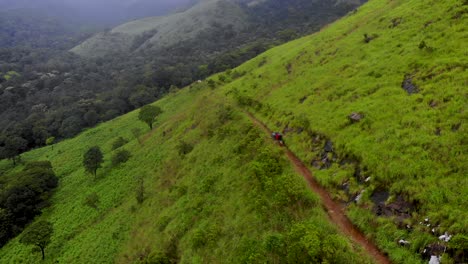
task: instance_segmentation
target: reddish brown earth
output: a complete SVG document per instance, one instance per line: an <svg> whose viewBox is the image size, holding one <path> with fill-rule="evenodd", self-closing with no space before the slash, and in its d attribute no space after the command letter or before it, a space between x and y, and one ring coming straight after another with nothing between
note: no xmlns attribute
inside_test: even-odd
<svg viewBox="0 0 468 264"><path fill-rule="evenodd" d="M363 233L356 228L346 216L342 207L332 199L327 191L316 181L311 172L295 154L286 147L284 147L285 153L297 172L301 174L307 182L311 190L315 193L319 195L325 208L326 209L331 221L338 226L341 232L357 244L363 247L363 248L377 263L390 264L389 258L378 249L377 246L367 239ZM252 114L247 113L248 117L252 120L252 122L270 135L272 132L267 126L257 119Z"/></svg>

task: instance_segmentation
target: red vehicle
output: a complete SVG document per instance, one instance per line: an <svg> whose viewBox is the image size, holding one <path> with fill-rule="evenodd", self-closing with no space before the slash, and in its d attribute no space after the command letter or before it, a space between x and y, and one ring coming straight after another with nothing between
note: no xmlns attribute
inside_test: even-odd
<svg viewBox="0 0 468 264"><path fill-rule="evenodd" d="M273 132L272 134L272 138L280 144L280 146L283 146L284 144L283 137L281 133L277 132Z"/></svg>

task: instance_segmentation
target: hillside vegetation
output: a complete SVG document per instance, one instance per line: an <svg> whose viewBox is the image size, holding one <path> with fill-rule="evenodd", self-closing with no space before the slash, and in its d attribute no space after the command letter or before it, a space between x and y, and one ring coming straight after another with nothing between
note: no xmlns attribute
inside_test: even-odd
<svg viewBox="0 0 468 264"><path fill-rule="evenodd" d="M318 260L327 260L334 263L361 263L362 259L347 239L339 235L334 227L330 224L315 195L309 192L301 178L293 172L278 148L271 143L267 144L269 137L253 126L243 114L216 97L208 86L202 85L165 98L157 103L164 111L155 130L146 132L137 140L132 133L133 129L147 130L146 126L137 120L137 113L132 113L87 131L75 138L51 147L36 150L25 154L22 161L50 160L61 183L52 200L52 206L44 211L40 219L51 221L54 227L52 242L45 250L47 262L84 263L122 263L137 262L152 263L163 260L186 263L241 262L272 262L279 263L283 260L293 263ZM0 258L9 263L23 262L34 263L40 259L39 254L31 254L31 248L18 244L19 238L4 246L0 253ZM98 145L103 149L106 161L96 180L82 168L82 154L92 145ZM111 157L117 150L112 151L112 145L121 136L130 141L119 148L129 150L132 156L126 163L116 166L111 165ZM140 205L137 200L137 190L144 188L144 202ZM90 195L98 197L91 207L88 202ZM13 169L5 161L0 167Z"/></svg>
<svg viewBox="0 0 468 264"><path fill-rule="evenodd" d="M467 1L373 0L320 32L272 49L243 65L192 85L155 103L163 109L153 131L145 132L136 139L133 132L144 131L148 128L138 120L136 111L83 132L78 137L22 155L23 163L49 159L60 181L50 205L38 219L52 222L55 230L50 244L46 249L46 262L85 263L171 262L192 263L366 263L365 254L338 233L328 221L317 197L308 191L304 182L289 166L280 148L267 142L269 137L253 126L241 110L250 111L272 129L284 132L287 146L309 165L319 182L328 189L334 198L343 202L352 221L396 263L426 263L431 255L441 257L442 263L466 263L468 234L467 141L466 137L468 69L467 31L468 5ZM40 253L31 253L31 248L19 243L21 235L0 249L0 259L13 263L39 261ZM82 155L92 145L99 145L104 153L105 162L96 180L83 170ZM119 136L130 141L121 147L132 154L127 163L111 166L112 146ZM22 169L4 160L0 162L2 178ZM145 200L140 205L136 199L143 188ZM399 245L399 240L409 241L408 245ZM451 239L439 240L446 233Z"/></svg>

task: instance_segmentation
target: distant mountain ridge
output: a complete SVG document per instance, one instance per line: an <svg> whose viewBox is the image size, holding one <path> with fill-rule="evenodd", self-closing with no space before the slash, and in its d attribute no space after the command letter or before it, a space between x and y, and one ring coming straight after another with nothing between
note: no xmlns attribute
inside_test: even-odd
<svg viewBox="0 0 468 264"><path fill-rule="evenodd" d="M328 20L322 17L329 15L331 21L362 3L358 0L320 1L291 0L287 1L271 0L206 0L201 1L185 11L162 17L151 17L133 21L120 25L109 31L98 34L72 49L71 51L83 57L98 57L117 52L131 52L143 49L159 49L171 46L184 41L195 38L202 32L221 27L228 31L234 36L253 27L262 27L269 28L273 31L287 28L295 24L301 24L313 23L317 26ZM336 14L326 14L336 10ZM277 23L282 20L286 23Z"/></svg>
<svg viewBox="0 0 468 264"><path fill-rule="evenodd" d="M100 1L84 0L77 1L69 0L43 0L39 1L29 0L0 0L0 10L9 11L17 9L33 9L42 14L62 18L68 21L78 21L83 22L113 25L121 23L125 21L151 16L165 15L176 10L185 9L196 3L198 0L160 0L156 1L146 0L118 1L120 0L98 0Z"/></svg>
<svg viewBox="0 0 468 264"><path fill-rule="evenodd" d="M152 48L156 49L173 45L179 42L193 38L202 31L208 29L213 26L227 26L237 32L247 26L247 16L239 6L227 1L211 0L201 2L183 13L177 13L164 17L151 17L129 22L119 26L107 32L103 32L98 34L76 47L72 49L72 52L85 57L96 57L106 55L112 52L129 52L144 48ZM147 35L142 39L137 38L141 35Z"/></svg>

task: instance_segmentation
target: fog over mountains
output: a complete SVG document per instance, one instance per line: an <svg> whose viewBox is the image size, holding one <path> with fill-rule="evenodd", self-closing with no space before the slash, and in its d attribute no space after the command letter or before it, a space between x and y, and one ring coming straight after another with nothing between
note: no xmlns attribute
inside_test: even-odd
<svg viewBox="0 0 468 264"><path fill-rule="evenodd" d="M133 19L145 17L162 15L179 10L185 9L193 4L197 0L159 0L155 1L149 0L45 0L41 1L29 0L0 0L0 10L7 11L17 9L34 9L44 14L64 18L75 21L92 23L115 24Z"/></svg>

